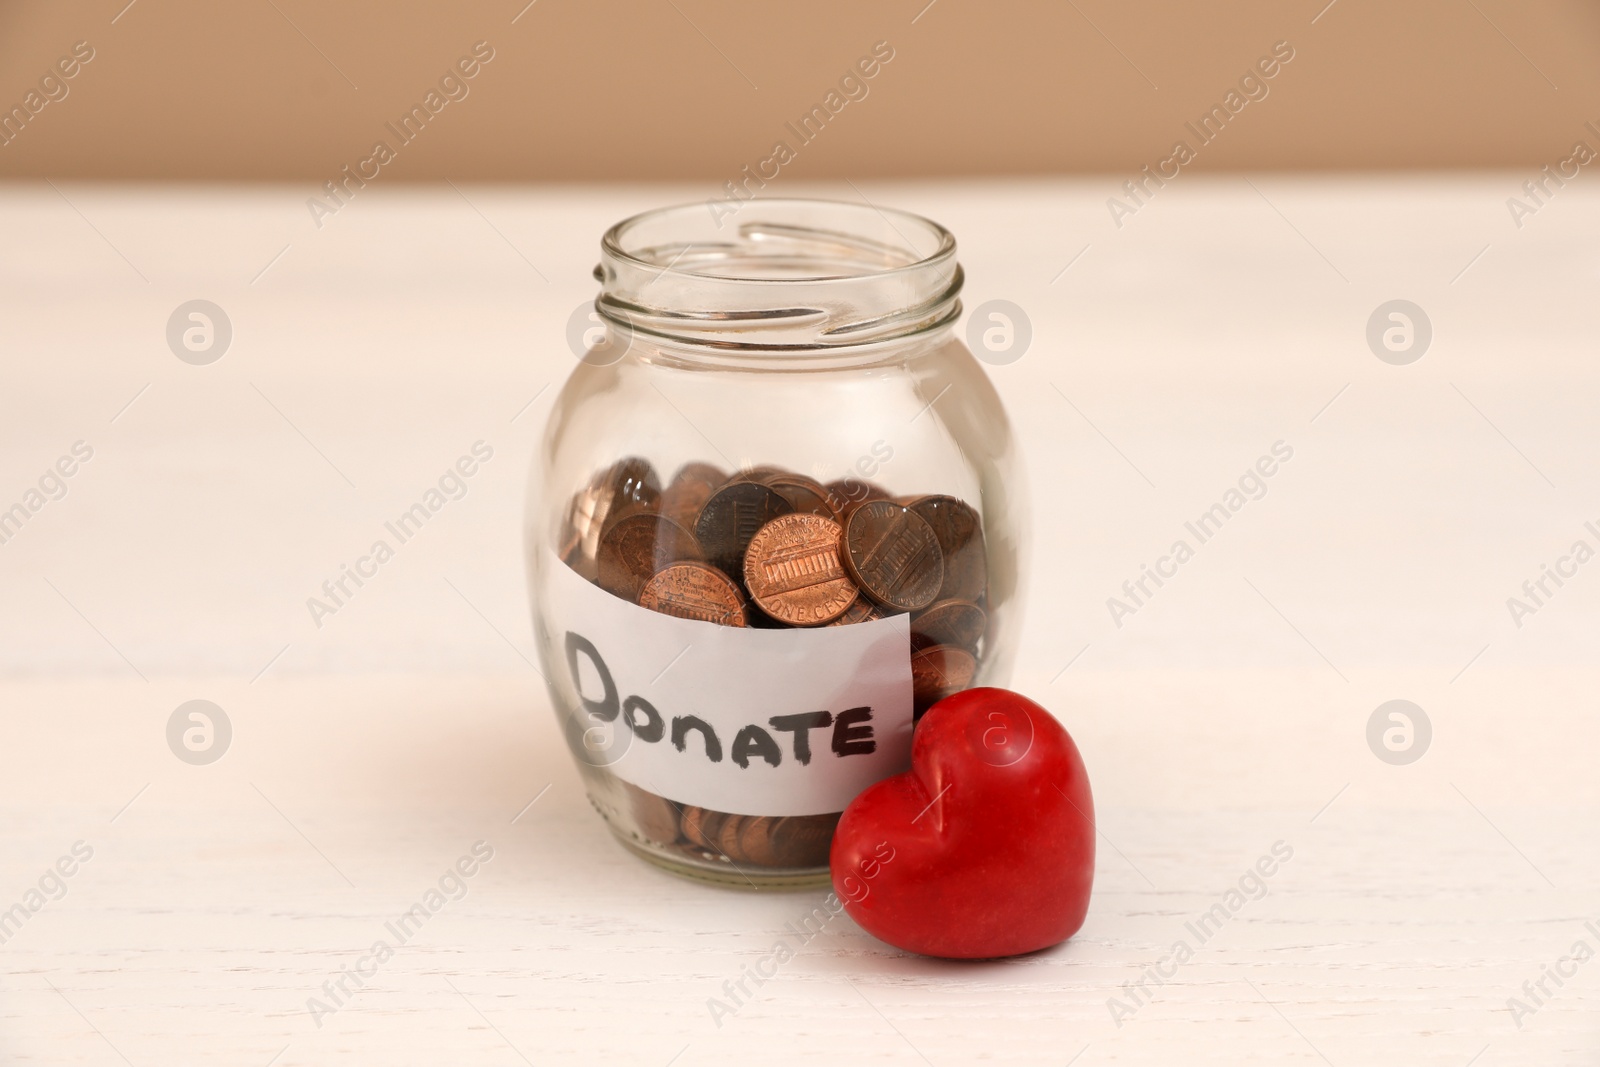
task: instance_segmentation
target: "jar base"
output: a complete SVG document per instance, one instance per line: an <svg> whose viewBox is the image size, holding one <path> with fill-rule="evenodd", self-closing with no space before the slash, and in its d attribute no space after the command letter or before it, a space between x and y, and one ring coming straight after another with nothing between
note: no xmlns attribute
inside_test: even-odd
<svg viewBox="0 0 1600 1067"><path fill-rule="evenodd" d="M658 868L687 879L728 888L762 891L783 891L814 888L829 885L831 878L828 867L782 869L738 867L727 861L715 866L684 861L643 846L635 840L608 824L617 841L634 854Z"/></svg>

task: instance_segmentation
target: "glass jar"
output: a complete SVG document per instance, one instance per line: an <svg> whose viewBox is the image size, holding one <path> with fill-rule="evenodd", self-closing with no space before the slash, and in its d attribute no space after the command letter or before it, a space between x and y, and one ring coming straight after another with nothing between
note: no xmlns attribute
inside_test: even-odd
<svg viewBox="0 0 1600 1067"><path fill-rule="evenodd" d="M526 523L527 570L538 648L554 708L595 807L627 848L682 875L738 886L784 887L825 882L832 829L849 799L872 781L907 769L914 718L936 699L967 686L1007 683L1019 624L1027 521L1024 481L1009 423L991 383L954 331L963 277L950 232L919 216L843 202L774 199L746 202L731 221L698 204L653 211L621 222L603 236L596 310L605 334L582 357L559 395L530 478Z"/></svg>

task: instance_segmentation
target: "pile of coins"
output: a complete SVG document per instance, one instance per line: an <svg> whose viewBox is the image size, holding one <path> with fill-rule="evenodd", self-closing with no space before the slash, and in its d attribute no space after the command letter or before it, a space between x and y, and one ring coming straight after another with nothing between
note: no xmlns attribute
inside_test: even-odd
<svg viewBox="0 0 1600 1067"><path fill-rule="evenodd" d="M641 835L654 844L667 846L704 859L729 862L738 866L803 869L826 866L833 834L842 813L801 816L760 816L725 813L669 800L626 782L622 782Z"/></svg>
<svg viewBox="0 0 1600 1067"><path fill-rule="evenodd" d="M707 463L688 463L664 487L649 461L630 456L597 473L569 504L560 550L563 561L581 576L620 598L664 614L728 626L774 628L856 624L908 612L915 717L935 702L970 686L983 654L987 624L987 556L980 518L973 506L948 495L893 496L871 482L848 478L826 484L775 466L759 466L729 474ZM784 818L724 813L686 806L628 785L636 821L649 840L709 858L764 867L824 866L837 814Z"/></svg>

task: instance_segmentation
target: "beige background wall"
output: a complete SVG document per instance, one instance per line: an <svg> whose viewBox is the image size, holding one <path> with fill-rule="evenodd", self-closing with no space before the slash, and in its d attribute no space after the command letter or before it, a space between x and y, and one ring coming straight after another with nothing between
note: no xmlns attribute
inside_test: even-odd
<svg viewBox="0 0 1600 1067"><path fill-rule="evenodd" d="M320 180L371 156L374 142L401 143L386 129L481 40L494 56L384 170L385 180L727 178L770 157L780 139L797 152L783 173L808 178L1134 170L1167 157L1186 130L1282 39L1295 55L1195 162L1200 169L1533 166L1559 161L1600 117L1600 6L1576 0L1334 0L1115 3L1110 0L955 0L769 5L720 0L536 1L314 3L310 0L108 0L71 4L34 1L0 7L0 104L9 110L80 40L95 56L0 152L0 176ZM878 40L895 53L813 143L804 145L783 125L809 111Z"/></svg>

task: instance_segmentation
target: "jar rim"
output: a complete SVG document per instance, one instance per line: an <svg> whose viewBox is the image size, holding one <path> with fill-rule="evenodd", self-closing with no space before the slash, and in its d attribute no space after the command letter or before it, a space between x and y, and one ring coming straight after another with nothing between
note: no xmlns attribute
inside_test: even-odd
<svg viewBox="0 0 1600 1067"><path fill-rule="evenodd" d="M842 213L864 211L876 214L894 229L894 218L937 239L937 246L927 254L919 254L918 258L870 272L870 277L917 269L932 263L946 261L956 254L956 242L953 234L935 221L905 210L824 198L784 197L749 202L771 210L795 207L814 208ZM708 208L707 204L681 203L637 213L614 224L602 236L602 252L612 257L656 270L680 271L672 262L664 267L654 260L633 254L624 244L624 236L642 225L699 209ZM759 284L795 284L834 280L836 275L788 278L712 275L720 280ZM693 278L708 276L691 270L681 270ZM712 214L713 223L720 229L722 219ZM901 239L915 251L913 243L901 233ZM720 207L719 202L712 202L712 206Z"/></svg>
<svg viewBox="0 0 1600 1067"><path fill-rule="evenodd" d="M937 222L904 210L835 200L798 198L755 198L729 206L723 201L674 205L637 214L610 226L601 240L602 258L594 273L603 286L595 306L606 319L622 328L689 344L742 349L815 350L876 343L938 329L959 317L962 276L953 235ZM730 231L724 229L728 215L740 216Z"/></svg>

